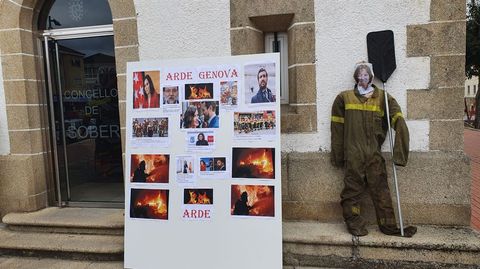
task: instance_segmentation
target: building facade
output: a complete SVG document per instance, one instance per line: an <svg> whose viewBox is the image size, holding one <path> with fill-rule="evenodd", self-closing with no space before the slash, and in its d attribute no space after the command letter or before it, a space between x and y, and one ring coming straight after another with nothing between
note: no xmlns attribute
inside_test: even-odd
<svg viewBox="0 0 480 269"><path fill-rule="evenodd" d="M121 206L123 199L121 159L125 141L126 62L264 53L269 50L271 37L280 34L288 46L283 47L285 69L281 74L289 79L282 88L282 185L284 219L338 222L342 220L340 201L343 172L330 165L330 111L335 95L354 86L352 75L355 63L368 59L366 36L371 31L390 30L394 31L397 68L385 86L402 107L410 132L410 163L398 172L405 222L418 224L465 225L470 224L470 188L469 163L463 152L463 113L465 42L465 1L416 1L335 1L331 0L255 1L236 0L176 1L115 0L104 1L112 20L101 21L96 25L86 25L81 23L97 11L87 0L64 1L66 18L60 19L53 10L61 1L35 0L0 0L0 215L15 212L35 211L50 206ZM69 29L68 20L72 25L81 29Z"/></svg>

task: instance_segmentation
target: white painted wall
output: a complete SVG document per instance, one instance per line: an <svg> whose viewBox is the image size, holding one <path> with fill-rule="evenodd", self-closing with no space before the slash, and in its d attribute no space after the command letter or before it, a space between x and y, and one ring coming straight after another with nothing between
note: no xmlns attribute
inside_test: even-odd
<svg viewBox="0 0 480 269"><path fill-rule="evenodd" d="M377 0L360 0L356 1L344 0L315 0L316 27L316 52L318 133L314 134L292 135L282 135L282 146L285 145L284 150L291 151L303 151L330 150L330 126L331 106L337 94L344 90L353 88L354 82L352 75L355 63L364 60L368 60L366 36L370 31L393 30L395 37L395 49L397 64L397 68L387 83L387 89L396 99L402 108L404 115L408 114L406 106L406 89L424 89L428 87L430 75L429 58L425 57L406 58L406 26L410 24L428 23L430 16L430 1L410 0L395 0L391 1ZM418 151L424 151L428 150L429 121L408 121L411 135L411 150ZM374 82L381 87L381 81Z"/></svg>
<svg viewBox="0 0 480 269"><path fill-rule="evenodd" d="M430 74L430 63L428 57L406 58L406 26L410 24L428 23L430 16L430 1L420 0L394 0L390 1L378 0L315 0L316 27L317 93L318 133L309 134L282 134L282 147L284 151L297 151L301 152L330 150L330 111L334 98L339 92L353 87L354 82L352 76L355 63L362 60L368 60L366 38L368 32L390 29L394 31L395 37L397 68L388 82L387 89L397 100L401 106L405 115L409 114L406 107L406 89L428 89ZM150 60L195 57L222 56L230 56L230 21L229 0L198 0L158 1L136 0L135 4L138 15L138 25L140 60ZM429 121L408 121L411 135L411 151L428 151Z"/></svg>
<svg viewBox="0 0 480 269"><path fill-rule="evenodd" d="M135 0L135 5L138 16L137 21L138 27L140 60L152 60L196 57L231 56L230 43L230 0L183 0L169 1L165 0L159 1Z"/></svg>
<svg viewBox="0 0 480 269"><path fill-rule="evenodd" d="M465 82L465 92L464 97L474 98L476 95L476 91L479 91L478 87L479 85L479 77L478 77L475 76L470 79L466 79ZM468 87L470 87L470 92L468 92ZM474 91L475 88L475 93Z"/></svg>
<svg viewBox="0 0 480 269"><path fill-rule="evenodd" d="M6 109L5 93L4 89L3 80L3 74L1 60L1 56L0 58L0 155L5 155L10 153L10 145L8 131L8 127Z"/></svg>

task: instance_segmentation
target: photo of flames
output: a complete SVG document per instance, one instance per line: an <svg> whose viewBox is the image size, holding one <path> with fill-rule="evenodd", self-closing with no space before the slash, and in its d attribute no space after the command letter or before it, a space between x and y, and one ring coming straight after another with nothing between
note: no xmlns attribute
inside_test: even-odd
<svg viewBox="0 0 480 269"><path fill-rule="evenodd" d="M169 190L147 189L131 189L130 212L130 217L133 218L160 219L164 220L168 220L168 210Z"/></svg>
<svg viewBox="0 0 480 269"><path fill-rule="evenodd" d="M131 158L130 181L136 183L169 183L169 170L170 156L163 154L148 155L138 154L132 154Z"/></svg>
<svg viewBox="0 0 480 269"><path fill-rule="evenodd" d="M213 83L205 83L203 84L185 84L185 98L186 100L205 99L213 99Z"/></svg>
<svg viewBox="0 0 480 269"><path fill-rule="evenodd" d="M250 216L275 217L274 202L274 186L260 185L231 185L231 215Z"/></svg>
<svg viewBox="0 0 480 269"><path fill-rule="evenodd" d="M233 148L232 175L233 178L254 178L275 179L275 148Z"/></svg>
<svg viewBox="0 0 480 269"><path fill-rule="evenodd" d="M184 189L184 204L213 204L213 189Z"/></svg>

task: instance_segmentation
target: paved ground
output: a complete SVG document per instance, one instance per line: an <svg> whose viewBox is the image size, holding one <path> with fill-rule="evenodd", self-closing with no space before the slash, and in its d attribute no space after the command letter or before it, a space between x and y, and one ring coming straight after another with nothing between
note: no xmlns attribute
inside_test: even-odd
<svg viewBox="0 0 480 269"><path fill-rule="evenodd" d="M464 149L466 154L470 157L471 161L471 171L472 181L471 198L472 216L471 221L471 225L478 230L480 230L480 130L465 128L464 133Z"/></svg>

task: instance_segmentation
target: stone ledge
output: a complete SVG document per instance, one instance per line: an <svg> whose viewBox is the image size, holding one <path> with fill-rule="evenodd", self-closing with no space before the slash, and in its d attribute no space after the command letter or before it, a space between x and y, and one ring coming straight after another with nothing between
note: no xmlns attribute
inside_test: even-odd
<svg viewBox="0 0 480 269"><path fill-rule="evenodd" d="M346 231L345 224L334 224L310 222L283 222L284 264L295 266L326 266L346 268L451 268L476 268L480 260L480 235L476 232L467 227L453 228L434 226L418 226L418 233L412 238L391 237L382 234L374 227L370 228L370 234L357 240Z"/></svg>
<svg viewBox="0 0 480 269"><path fill-rule="evenodd" d="M12 231L5 228L0 228L0 254L5 255L39 256L42 257L66 257L76 259L115 260L119 260L123 258L124 246L123 236L101 235L85 235L46 233L20 232Z"/></svg>
<svg viewBox="0 0 480 269"><path fill-rule="evenodd" d="M50 207L35 212L27 213L11 213L2 218L2 222L10 226L37 226L54 227L77 228L84 228L97 229L101 228L122 229L124 228L124 209L89 208L66 208Z"/></svg>

